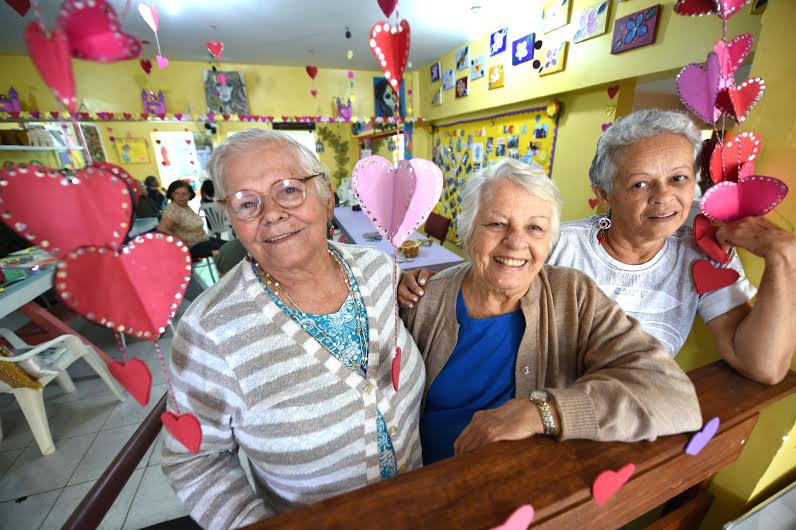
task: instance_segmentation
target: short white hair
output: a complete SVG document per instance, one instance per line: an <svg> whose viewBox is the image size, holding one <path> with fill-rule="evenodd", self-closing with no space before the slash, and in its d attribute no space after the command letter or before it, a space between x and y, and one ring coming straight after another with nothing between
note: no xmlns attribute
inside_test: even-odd
<svg viewBox="0 0 796 530"><path fill-rule="evenodd" d="M322 173L323 177L314 179L319 194L323 200L330 198L328 168L318 160L314 153L292 137L282 132L268 129L252 128L234 134L214 150L207 167L210 176L214 184L217 197L223 198L228 195L223 183L225 164L228 158L232 155L252 150L270 144L280 144L292 151L302 171L307 175Z"/></svg>
<svg viewBox="0 0 796 530"><path fill-rule="evenodd" d="M557 187L545 172L529 165L511 158L505 158L492 165L479 171L468 180L461 191L462 196L461 211L457 219L457 229L460 241L466 250L474 229L474 222L486 192L499 181L504 180L513 182L523 187L529 192L551 205L553 211L550 223L551 249L558 240L560 227L560 215L563 202Z"/></svg>

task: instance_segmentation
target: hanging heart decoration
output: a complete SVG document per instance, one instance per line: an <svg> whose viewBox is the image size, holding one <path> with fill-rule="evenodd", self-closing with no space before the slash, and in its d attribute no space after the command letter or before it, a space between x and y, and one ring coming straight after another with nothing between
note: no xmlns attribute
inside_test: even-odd
<svg viewBox="0 0 796 530"><path fill-rule="evenodd" d="M740 9L752 1L750 0L677 0L674 7L675 12L681 15L696 16L710 15L715 14L724 20L727 20L735 14Z"/></svg>
<svg viewBox="0 0 796 530"><path fill-rule="evenodd" d="M744 121L756 103L762 98L765 88L765 83L763 79L759 78L752 78L744 81L740 85L729 87L719 92L716 102L717 108L728 115L739 123Z"/></svg>
<svg viewBox="0 0 796 530"><path fill-rule="evenodd" d="M318 71L318 67L315 65L306 65L305 69L310 78L314 80L316 78Z"/></svg>
<svg viewBox="0 0 796 530"><path fill-rule="evenodd" d="M57 20L58 26L64 30L68 38L72 55L77 58L105 63L113 62L135 58L141 53L141 43L133 37L122 32L115 10L106 0L95 0L91 1L77 0L65 0L61 6Z"/></svg>
<svg viewBox="0 0 796 530"><path fill-rule="evenodd" d="M32 22L25 28L25 40L30 57L42 78L53 93L57 101L71 112L76 112L75 84L72 69L68 38L62 29L55 29L48 33L39 22Z"/></svg>
<svg viewBox="0 0 796 530"><path fill-rule="evenodd" d="M391 365L391 375L393 388L397 393L399 386L401 365L402 351L400 347L396 347L396 353L392 360Z"/></svg>
<svg viewBox="0 0 796 530"><path fill-rule="evenodd" d="M149 27L151 28L153 32L157 32L159 24L159 14L156 5L140 3L138 6L138 10L140 14Z"/></svg>
<svg viewBox="0 0 796 530"><path fill-rule="evenodd" d="M716 145L711 155L710 162L710 179L715 183L723 181L738 181L741 166L753 161L758 155L762 147L759 135L754 132L744 132L735 136L721 145ZM746 169L753 169L752 165Z"/></svg>
<svg viewBox="0 0 796 530"><path fill-rule="evenodd" d="M723 222L728 222L750 216L762 216L772 210L787 196L788 188L785 183L776 178L764 176L749 176L737 182L723 181L716 184L707 190L700 201L700 211L710 219Z"/></svg>
<svg viewBox="0 0 796 530"><path fill-rule="evenodd" d="M396 168L388 161L380 156L374 155L361 160L356 164L352 176L352 187L363 209L381 234L397 249L426 219L438 202L442 192L443 178L441 170L430 161L416 158L409 160L401 160Z"/></svg>
<svg viewBox="0 0 796 530"><path fill-rule="evenodd" d="M702 294L708 293L731 285L737 281L740 276L738 272L731 268L716 268L709 260L702 259L694 262L692 266L692 275L697 293Z"/></svg>
<svg viewBox="0 0 796 530"><path fill-rule="evenodd" d="M705 64L690 64L684 67L676 77L676 86L678 95L685 106L701 119L709 124L714 124L718 116L715 111L716 100L719 92L720 76L720 68L719 59L716 53L710 52Z"/></svg>
<svg viewBox="0 0 796 530"><path fill-rule="evenodd" d="M749 33L744 33L735 37L729 43L721 39L715 42L714 52L718 56L723 88L734 85L733 75L749 55L753 47L753 36Z"/></svg>
<svg viewBox="0 0 796 530"><path fill-rule="evenodd" d="M124 363L114 360L108 363L108 368L111 374L136 400L140 405L145 406L148 404L151 390L152 376L150 370L144 362L138 359L133 359Z"/></svg>
<svg viewBox="0 0 796 530"><path fill-rule="evenodd" d="M389 18L397 6L398 0L378 0L378 4L385 16L385 17Z"/></svg>
<svg viewBox="0 0 796 530"><path fill-rule="evenodd" d="M156 57L156 61L159 69L162 70L166 68L168 66L169 62L168 58L164 56L158 55Z"/></svg>
<svg viewBox="0 0 796 530"><path fill-rule="evenodd" d="M6 0L6 3L13 9L22 17L26 15L31 5L29 0Z"/></svg>
<svg viewBox="0 0 796 530"><path fill-rule="evenodd" d="M71 179L57 171L38 165L17 164L0 170L0 210L3 221L26 239L59 257L76 248L85 245L94 245L118 249L129 231L132 212L130 193L122 180L103 170L91 167L82 169ZM41 215L43 208L56 208L61 212L69 212L68 215Z"/></svg>
<svg viewBox="0 0 796 530"><path fill-rule="evenodd" d="M198 453L201 446L202 434L201 425L194 415L190 414L182 414L176 415L172 412L166 411L161 416L161 420L164 426L174 438L194 454Z"/></svg>
<svg viewBox="0 0 796 530"><path fill-rule="evenodd" d="M610 99L614 99L619 92L621 86L617 85L612 85L607 88L607 93Z"/></svg>
<svg viewBox="0 0 796 530"><path fill-rule="evenodd" d="M729 262L729 256L724 250L718 242L715 236L718 228L712 224L710 220L703 214L699 214L694 218L693 225L693 232L696 245L707 255L712 259L720 263L725 263Z"/></svg>
<svg viewBox="0 0 796 530"><path fill-rule="evenodd" d="M220 41L207 41L206 46L209 53L218 61L223 53L224 48L224 44Z"/></svg>
<svg viewBox="0 0 796 530"><path fill-rule="evenodd" d="M401 20L397 28L384 21L376 23L371 29L369 43L371 50L378 61L380 67L389 83L397 93L406 67L409 54L410 40L410 26L406 20Z"/></svg>

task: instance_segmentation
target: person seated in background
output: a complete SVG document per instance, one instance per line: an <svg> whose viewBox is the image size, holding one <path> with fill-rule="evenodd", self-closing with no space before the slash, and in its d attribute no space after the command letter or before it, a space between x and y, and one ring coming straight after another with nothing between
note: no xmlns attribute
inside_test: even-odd
<svg viewBox="0 0 796 530"><path fill-rule="evenodd" d="M207 179L202 182L200 189L200 203L204 204L214 202L214 193L215 195L214 185L211 179Z"/></svg>
<svg viewBox="0 0 796 530"><path fill-rule="evenodd" d="M147 195L160 210L166 207L166 197L162 194L162 189L156 177L151 175L146 177L144 182Z"/></svg>
<svg viewBox="0 0 796 530"><path fill-rule="evenodd" d="M209 237L204 229L204 220L192 210L188 203L195 197L195 193L189 184L185 181L177 180L170 184L167 191L167 196L170 202L163 211L157 230L178 237L189 247L191 257L195 260L206 258L217 254L224 241L220 239Z"/></svg>
<svg viewBox="0 0 796 530"><path fill-rule="evenodd" d="M464 186L457 227L470 261L437 274L426 282L424 297L400 314L425 359L427 375L420 429L425 465L496 441L522 439L539 434L563 440L579 438L603 441L651 440L663 435L695 430L701 426L701 413L693 385L660 342L646 332L580 270L544 264L558 237L561 199L555 184L544 173L512 159L505 159L475 174Z"/></svg>
<svg viewBox="0 0 796 530"><path fill-rule="evenodd" d="M238 238L225 242L220 248L216 260L216 267L220 276L222 276L231 270L246 257L246 249Z"/></svg>

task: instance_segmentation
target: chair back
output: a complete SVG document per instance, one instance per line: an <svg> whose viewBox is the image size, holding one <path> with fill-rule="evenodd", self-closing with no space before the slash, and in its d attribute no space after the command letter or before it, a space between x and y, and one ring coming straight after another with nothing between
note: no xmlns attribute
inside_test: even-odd
<svg viewBox="0 0 796 530"><path fill-rule="evenodd" d="M210 203L205 203L200 206L200 212L204 212L208 225L208 227L212 235L218 238L224 233L232 230L232 228L227 217L226 212L221 204L214 202Z"/></svg>
<svg viewBox="0 0 796 530"><path fill-rule="evenodd" d="M425 230L427 235L437 239L438 239L442 245L447 238L449 227L451 223L451 219L433 212L431 212L425 223Z"/></svg>

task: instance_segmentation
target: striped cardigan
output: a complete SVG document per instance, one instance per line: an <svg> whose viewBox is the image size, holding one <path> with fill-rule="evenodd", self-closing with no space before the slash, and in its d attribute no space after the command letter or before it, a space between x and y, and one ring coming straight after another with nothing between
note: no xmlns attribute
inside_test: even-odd
<svg viewBox="0 0 796 530"><path fill-rule="evenodd" d="M204 433L199 454L193 455L164 430L162 471L195 521L205 528L236 528L284 511L380 481L375 414L378 408L389 428L400 473L422 466L418 428L419 408L425 382L425 369L417 347L400 321L398 341L402 351L399 391L393 391L391 375L396 302L392 260L381 252L363 247L335 244L356 278L367 310L369 331L367 378L362 379L325 350L270 299L245 261L231 270L221 281L194 301L180 321L172 346L170 370L174 391L167 408L176 413L174 398L181 413L192 412L200 422ZM239 446L248 457L257 493L250 488L236 453Z"/></svg>

